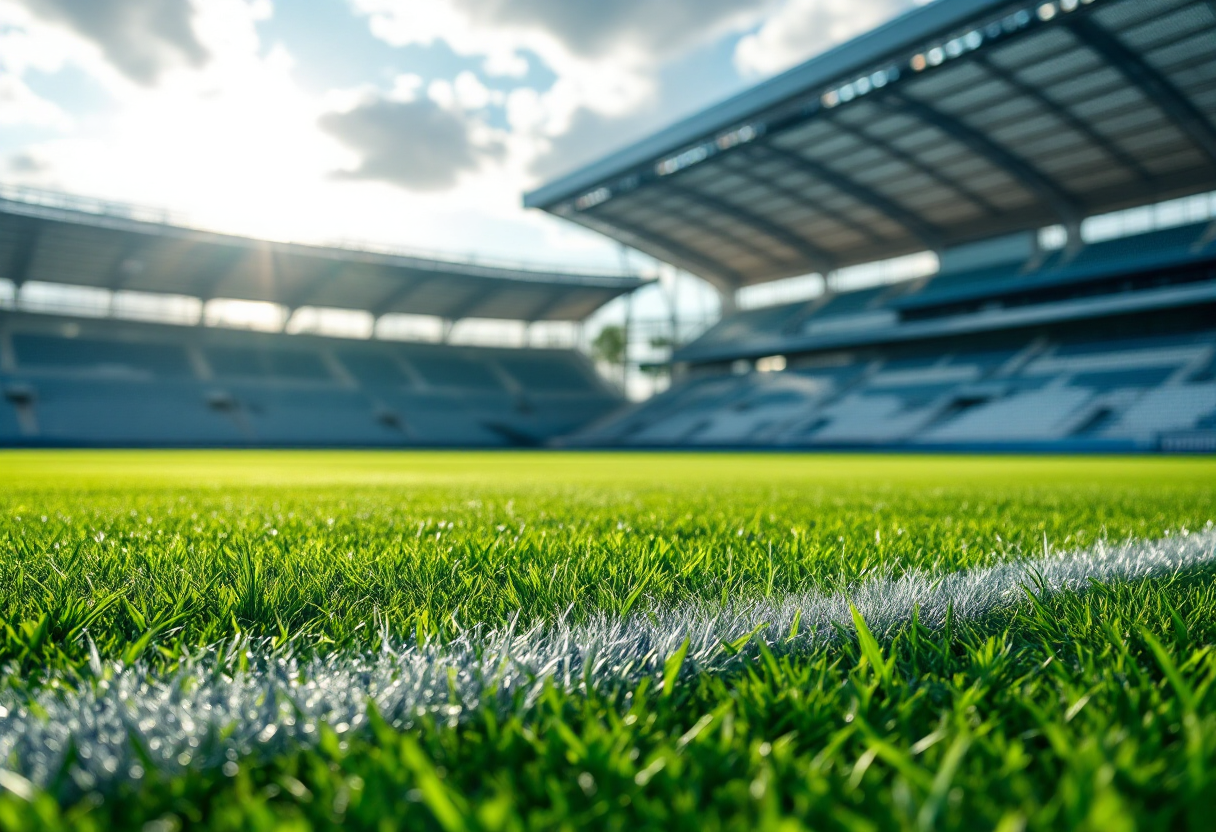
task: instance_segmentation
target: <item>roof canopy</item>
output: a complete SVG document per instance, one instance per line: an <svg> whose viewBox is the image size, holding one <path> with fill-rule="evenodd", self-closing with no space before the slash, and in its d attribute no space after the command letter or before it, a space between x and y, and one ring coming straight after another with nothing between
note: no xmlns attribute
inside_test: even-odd
<svg viewBox="0 0 1216 832"><path fill-rule="evenodd" d="M365 310L374 314L403 313L437 316L453 320L472 317L535 321L582 320L604 304L647 283L642 279L624 276L546 272L345 249L263 241L195 230L148 219L137 208L97 203L41 192L6 188L0 191L0 276L17 282L43 281L101 288L273 302L292 308L312 306ZM79 201L85 210L59 206Z"/></svg>
<svg viewBox="0 0 1216 832"><path fill-rule="evenodd" d="M937 0L627 149L525 196L525 204L558 214L709 279L724 290L1012 233L1060 223L1075 230L1084 217L1216 188L1216 3L1211 0Z"/></svg>

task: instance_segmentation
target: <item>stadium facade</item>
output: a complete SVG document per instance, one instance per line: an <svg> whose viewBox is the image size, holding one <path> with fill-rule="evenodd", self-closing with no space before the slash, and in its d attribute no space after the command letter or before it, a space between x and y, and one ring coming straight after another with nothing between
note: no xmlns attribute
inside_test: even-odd
<svg viewBox="0 0 1216 832"><path fill-rule="evenodd" d="M527 196L524 203L584 225L702 277L720 289L727 309L742 287L925 251L936 252L941 267L928 277L762 309L735 312L673 357L684 378L666 393L580 432L570 444L624 446L884 447L1216 450L1216 225L1211 219L1104 241L1085 233L1092 217L1216 191L1216 5L1205 0L938 0Z"/></svg>
<svg viewBox="0 0 1216 832"><path fill-rule="evenodd" d="M459 320L473 318L539 322L581 321L605 303L646 284L641 278L608 275L555 273L373 252L259 241L185 228L147 210L28 190L7 189L0 200L0 276L12 282L14 301L38 286L98 290L110 299L132 294L144 300L194 303L194 326L119 319L100 309L34 311L15 301L0 309L0 445L512 446L538 445L611 413L625 401L618 390L603 381L589 360L575 349L497 349L445 343L417 343L238 330L208 325L200 310L205 300L220 299L275 304L280 310L335 309L362 312L373 318L402 313L442 319L445 333Z"/></svg>

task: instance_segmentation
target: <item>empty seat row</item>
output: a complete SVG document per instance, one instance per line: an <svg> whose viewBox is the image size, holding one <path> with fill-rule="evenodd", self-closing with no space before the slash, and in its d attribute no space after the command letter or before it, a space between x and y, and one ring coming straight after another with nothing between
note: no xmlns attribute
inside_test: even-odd
<svg viewBox="0 0 1216 832"><path fill-rule="evenodd" d="M1030 338L1017 349L1010 347L906 352L874 353L846 365L823 370L799 369L795 358L785 372L702 377L677 387L619 418L576 437L575 444L772 446L859 445L955 445L1105 441L1152 445L1163 433L1203 428L1210 419L1216 427L1216 381L1209 377L1201 360L1216 344L1216 331L1123 339L1073 333L1064 343L1045 344ZM1044 357L1029 363L1014 360L1023 355ZM1136 355L1155 355L1154 361L1133 361Z"/></svg>
<svg viewBox="0 0 1216 832"><path fill-rule="evenodd" d="M367 345L334 348L337 363L360 385L374 388L416 385L486 391L507 391L517 388L540 394L569 393L604 395L605 390L586 361L573 353L513 351L483 351L478 355L456 348ZM81 374L87 376L175 379L192 379L198 375L186 344L45 335L18 332L11 336L16 366L23 371ZM245 379L332 383L338 380L320 351L309 348L212 344L198 347L197 355L212 379L223 380Z"/></svg>

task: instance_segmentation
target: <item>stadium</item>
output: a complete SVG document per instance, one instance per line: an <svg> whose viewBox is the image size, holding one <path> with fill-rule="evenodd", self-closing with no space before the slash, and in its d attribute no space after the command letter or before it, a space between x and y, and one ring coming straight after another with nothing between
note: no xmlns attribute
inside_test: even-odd
<svg viewBox="0 0 1216 832"><path fill-rule="evenodd" d="M1196 0L933 0L522 195L531 216L621 247L621 268L557 267L361 243L308 244L218 232L168 211L23 184L0 188L0 828L606 830L1208 829L1216 789L1216 3ZM721 313L689 323L676 302L649 322L634 307L676 274L713 288Z"/></svg>
<svg viewBox="0 0 1216 832"><path fill-rule="evenodd" d="M588 227L708 281L720 291L727 314L715 327L674 351L674 389L632 409L573 351L487 351L411 345L386 347L151 326L4 312L5 443L495 446L559 442L575 446L909 446L926 448L1213 449L1216 414L1214 312L1216 238L1208 199L1180 207L1174 227L1090 241L1093 218L1216 190L1210 37L1201 3L1166 13L1155 4L1064 4L1051 14L1001 3L937 2L527 196L524 202ZM46 283L207 300L219 298L269 302L286 309L343 308L381 317L395 313L437 317L446 330L466 318L577 322L644 282L627 276L556 274L234 239L139 218L139 210L11 189L5 194L0 259L13 288ZM731 312L738 290L759 284L927 252L937 255L938 269L915 278L853 291L833 288L806 302Z"/></svg>

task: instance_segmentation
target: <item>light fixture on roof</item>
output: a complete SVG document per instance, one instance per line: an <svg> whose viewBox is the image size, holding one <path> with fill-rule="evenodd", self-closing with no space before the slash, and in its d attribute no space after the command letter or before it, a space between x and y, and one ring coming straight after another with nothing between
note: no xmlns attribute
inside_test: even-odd
<svg viewBox="0 0 1216 832"><path fill-rule="evenodd" d="M774 355L760 358L755 361L755 368L758 372L765 373L780 372L785 370L787 366L787 358L783 355Z"/></svg>
<svg viewBox="0 0 1216 832"><path fill-rule="evenodd" d="M911 59L910 64L913 70L917 72L921 72L927 68L927 60L925 54L917 54Z"/></svg>
<svg viewBox="0 0 1216 832"><path fill-rule="evenodd" d="M1044 22L1049 21L1055 17L1058 10L1054 2L1048 2L1040 5L1037 9L1037 16Z"/></svg>
<svg viewBox="0 0 1216 832"><path fill-rule="evenodd" d="M1061 0L1060 5L1060 10L1064 12L1071 12L1076 10L1079 5L1079 0Z"/></svg>
<svg viewBox="0 0 1216 832"><path fill-rule="evenodd" d="M719 150L726 150L738 145L752 141L760 134L760 128L754 125L748 124L718 136L715 143Z"/></svg>
<svg viewBox="0 0 1216 832"><path fill-rule="evenodd" d="M612 194L610 190L606 187L600 187L583 195L575 200L575 206L579 211L587 210L601 204L611 198Z"/></svg>
<svg viewBox="0 0 1216 832"><path fill-rule="evenodd" d="M937 66L944 62L945 58L945 51L940 47L935 47L927 51L927 60L930 66Z"/></svg>

